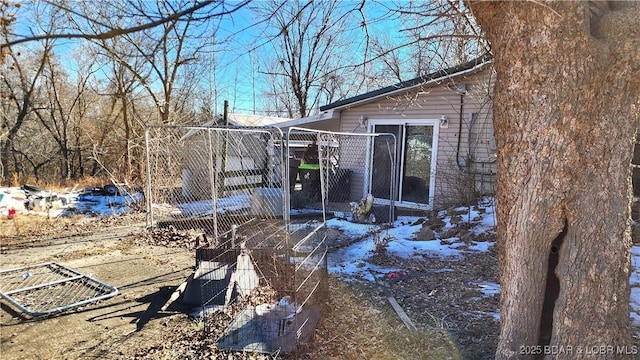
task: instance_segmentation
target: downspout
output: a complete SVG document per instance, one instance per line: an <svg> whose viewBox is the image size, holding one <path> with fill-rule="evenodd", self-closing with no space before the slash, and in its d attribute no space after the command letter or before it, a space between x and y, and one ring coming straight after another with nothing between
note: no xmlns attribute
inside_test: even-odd
<svg viewBox="0 0 640 360"><path fill-rule="evenodd" d="M471 161L475 163L486 164L492 163L493 162L479 161L474 161L470 159L466 160L464 166L460 162L460 153L462 130L463 115L464 105L464 96L466 93L466 85L462 84L457 86L456 90L460 97L459 122L458 136L456 152L456 164L459 170L465 174L476 175L495 175L495 173L488 171L469 171L467 166L467 161ZM469 141L471 130L469 127L468 139L468 143L470 143Z"/></svg>
<svg viewBox="0 0 640 360"><path fill-rule="evenodd" d="M466 172L465 167L460 164L460 150L461 144L462 126L463 118L464 100L464 96L466 93L466 85L458 85L457 89L456 89L460 97L459 121L458 137L457 141L456 156L456 164L462 172ZM466 166L466 160L465 163Z"/></svg>

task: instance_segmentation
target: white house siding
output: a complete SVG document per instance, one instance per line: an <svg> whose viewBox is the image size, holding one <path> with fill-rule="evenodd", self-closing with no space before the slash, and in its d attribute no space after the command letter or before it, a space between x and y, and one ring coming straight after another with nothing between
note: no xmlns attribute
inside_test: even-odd
<svg viewBox="0 0 640 360"><path fill-rule="evenodd" d="M491 83L491 70L485 70L472 76L430 87L415 88L410 92L378 99L373 102L353 106L341 111L341 132L366 132L368 128L361 126L361 116L365 117L369 120L397 120L398 124L413 120L438 120L444 115L448 122L448 127L439 126L439 130L435 182L434 208L441 208L470 200L473 195L493 192L496 166L491 107L488 94ZM364 187L365 169L359 164L342 164L347 167L353 165L352 171L351 188L352 193L361 193ZM455 91L458 84L466 84L462 116L462 131L459 131L460 119L460 95ZM456 166L456 156L459 132L461 136L458 155L460 166ZM473 120L470 125L469 119L474 112Z"/></svg>

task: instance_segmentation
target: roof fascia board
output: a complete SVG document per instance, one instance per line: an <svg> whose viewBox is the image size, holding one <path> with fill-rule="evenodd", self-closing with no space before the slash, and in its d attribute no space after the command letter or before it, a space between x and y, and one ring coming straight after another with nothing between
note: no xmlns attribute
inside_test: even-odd
<svg viewBox="0 0 640 360"><path fill-rule="evenodd" d="M285 122L273 124L277 127L280 128L296 127L295 126L329 120L335 119L339 119L339 112L334 111L334 109L330 109L311 116L300 118Z"/></svg>
<svg viewBox="0 0 640 360"><path fill-rule="evenodd" d="M446 80L453 79L467 75L471 75L480 72L494 62L490 60L478 64L471 68L454 73L441 76L427 80L423 82L417 82L416 84L404 87L398 87L395 89L383 92L368 97L332 107L331 107L325 111L334 110L342 110L372 102L378 99L399 94L404 92L408 92L414 89L422 87L431 87L439 84Z"/></svg>

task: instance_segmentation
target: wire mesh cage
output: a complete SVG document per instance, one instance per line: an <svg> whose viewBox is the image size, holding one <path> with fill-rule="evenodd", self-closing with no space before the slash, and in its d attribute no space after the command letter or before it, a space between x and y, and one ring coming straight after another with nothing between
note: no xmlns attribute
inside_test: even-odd
<svg viewBox="0 0 640 360"><path fill-rule="evenodd" d="M292 216L304 209L321 207L328 213L344 214L354 222L383 224L392 222L394 217L394 204L396 197L396 139L393 134L373 133L341 133L298 128L290 128L287 134L287 147L291 205Z"/></svg>
<svg viewBox="0 0 640 360"><path fill-rule="evenodd" d="M228 350L285 353L297 350L299 344L309 342L320 317L322 305L326 298L326 235L324 223L316 221L288 224L270 219L257 219L236 227L221 236L220 241L215 248L200 248L197 252L201 298L206 330L218 336L218 349ZM230 317L220 310L230 307L234 316Z"/></svg>
<svg viewBox="0 0 640 360"><path fill-rule="evenodd" d="M389 223L393 218L396 141L391 134L350 134L291 128L285 135L277 128L253 128L164 126L147 129L147 202L150 226L197 229L202 235L197 242L195 271L190 277L182 301L199 309L206 331L217 338L217 348L225 350L286 353L296 350L300 344L310 341L327 297L327 213L364 223Z"/></svg>
<svg viewBox="0 0 640 360"><path fill-rule="evenodd" d="M300 343L308 341L320 317L320 311L326 296L326 233L322 208L310 219L290 220L287 170L286 141L278 129L256 128L167 126L147 129L148 171L148 210L150 226L198 229L202 234L196 248L196 266L183 297L184 302L200 308L206 331L218 337L218 349L266 352L293 352Z"/></svg>

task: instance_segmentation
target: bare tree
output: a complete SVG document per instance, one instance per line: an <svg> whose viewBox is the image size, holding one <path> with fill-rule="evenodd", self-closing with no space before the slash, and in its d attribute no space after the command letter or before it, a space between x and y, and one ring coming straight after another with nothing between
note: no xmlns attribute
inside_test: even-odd
<svg viewBox="0 0 640 360"><path fill-rule="evenodd" d="M179 110L185 107L184 101L188 100L193 94L194 86L197 82L194 71L189 71L189 67L198 63L203 56L207 38L213 35L212 30L198 15L192 13L180 18L164 22L160 26L131 34L125 34L117 39L101 39L96 43L103 49L103 55L127 68L146 90L148 94L157 107L159 123L168 124L177 121L172 116L172 110ZM175 7L189 5L190 1L178 4L170 4L163 1L157 1L155 9L150 13L165 13L176 10ZM150 3L140 2L138 6L149 11ZM103 22L114 21L112 17L104 17ZM116 43L126 42L126 46L116 46Z"/></svg>
<svg viewBox="0 0 640 360"><path fill-rule="evenodd" d="M26 174L43 167L42 162L55 163L51 146L47 141L41 141L37 152L27 140L20 143L21 147L14 146L18 137L24 138L29 131L37 132L40 125L52 136L60 153L62 168L57 172L66 178L84 174L86 162L93 155L106 156L114 165L121 161L125 166L120 171L130 174L141 174L141 162L131 159L141 159L142 129L150 123L189 122L193 116L193 96L199 85L198 75L202 73L203 37L213 37L213 25L223 17L245 6L247 2L202 1L154 2L127 0L118 2L45 1L25 4L17 14L13 12L19 8L5 1L0 2L2 68L2 121L0 162L4 181L21 166L31 164L31 170L19 170ZM91 91L72 88L69 79L55 63L49 61L46 81L38 79L45 70L45 60L53 54L53 40L62 38L90 40L102 46L102 55L107 55L114 72L111 96L118 100L118 108L94 101L91 108L82 101ZM39 41L46 45L41 66L32 70L21 65L19 53L12 50L22 43ZM32 99L39 83L47 85L50 97L38 97L48 103L34 105ZM97 140L96 145L110 144L114 138L122 138L126 146L108 146L109 150L90 147L92 154L87 154L88 141ZM80 112L98 117L91 127L82 128L76 124ZM155 104L157 117L151 119L146 111L148 98ZM23 126L28 116L38 114L41 124L30 123L28 128ZM140 85L146 89L147 99L141 98L137 90ZM118 126L110 126L110 115L120 118ZM11 24L16 19L21 21L20 34ZM96 159L90 174L100 171L95 166L101 159ZM85 87L90 82L88 77L83 79ZM8 164L12 156L14 165L11 169ZM113 151L122 152L123 156L117 156Z"/></svg>
<svg viewBox="0 0 640 360"><path fill-rule="evenodd" d="M224 1L209 0L203 1L188 2L189 6L176 6L169 4L164 8L169 11L161 11L154 13L146 6L145 1L127 0L115 2L89 3L81 1L58 1L46 0L42 3L65 12L70 22L70 26L59 28L55 31L36 33L31 29L24 33L15 32L7 26L16 19L10 11L3 11L0 15L2 29L8 36L8 41L0 43L0 50L22 43L50 39L70 39L103 40L131 34L158 27L166 23L178 21L186 17L191 17L203 21L228 15L246 6L250 1L246 0L229 4ZM128 26L115 26L104 21L105 15L132 20ZM7 1L3 0L1 10L9 9ZM78 9L89 10L84 12Z"/></svg>
<svg viewBox="0 0 640 360"><path fill-rule="evenodd" d="M93 173L106 170L113 176L117 176L121 181L125 180L133 182L139 181L142 175L143 157L144 129L151 119L155 118L154 112L139 111L143 104L151 102L148 92L143 85L151 81L151 70L147 61L144 57L136 55L137 49L122 37L105 40L98 46L86 46L88 52L101 61L101 69L106 78L99 86L100 100L102 107L94 130L89 134L92 144Z"/></svg>
<svg viewBox="0 0 640 360"><path fill-rule="evenodd" d="M93 103L90 86L90 80L93 75L92 63L84 64L84 68L75 69L75 84L56 56L49 56L46 60L41 85L41 99L39 99L39 106L34 111L41 124L57 146L60 164L60 180L67 180L80 177L84 174L84 160L86 156L87 146L83 144L84 138L83 134L86 130L87 124L83 122L90 112ZM42 136L35 141L46 141L46 137Z"/></svg>
<svg viewBox="0 0 640 360"><path fill-rule="evenodd" d="M108 88L111 106L111 117L119 118L123 127L123 131L117 143L125 146L120 148L125 150L121 153L123 161L121 165L121 171L118 173L130 174L134 174L134 167L137 168L141 167L141 161L135 161L139 164L135 167L133 163L137 157L133 155L134 142L142 137L141 131L135 132L134 111L134 92L139 84L135 77L130 71L122 62L109 62L110 80ZM100 135L100 146L104 143L106 139ZM135 66L133 61L128 67ZM114 162L108 162L113 166ZM139 169L136 173L140 174ZM121 127L113 127L117 129ZM131 176L136 178L139 176Z"/></svg>
<svg viewBox="0 0 640 360"><path fill-rule="evenodd" d="M378 78L394 80L399 82L428 74L443 68L447 68L470 61L483 55L486 51L486 43L469 11L460 0L436 0L432 1L412 1L392 2L382 1L376 4L384 10L376 21L387 20L402 26L389 32L379 32L372 34L369 42L370 70Z"/></svg>
<svg viewBox="0 0 640 360"><path fill-rule="evenodd" d="M629 313L631 166L634 139L640 114L640 60L637 45L640 40L640 2L496 2L470 1L470 7L492 45L497 75L493 112L498 150L498 238L501 285L501 331L496 359L533 358L547 345L566 351L548 355L558 359L589 357L587 351L597 345L605 345L615 350L593 354L594 358L628 358L633 350Z"/></svg>
<svg viewBox="0 0 640 360"><path fill-rule="evenodd" d="M32 114L34 107L34 98L36 94L38 83L46 65L46 59L50 56L53 43L47 40L43 45L43 49L32 54L21 53L27 49L9 49L5 52L6 58L3 65L2 84L2 121L0 133L0 160L3 183L9 183L11 173L19 174L20 162L15 158L17 147L16 140L22 127ZM15 161L11 167L10 161L13 156Z"/></svg>
<svg viewBox="0 0 640 360"><path fill-rule="evenodd" d="M353 50L352 43L347 37L351 28L349 23L354 11L353 6L343 7L344 3L333 1L276 1L261 2L253 8L260 18L265 18L264 27L264 35L273 51L266 51L264 68L269 69L261 73L271 78L272 90L281 89L277 91L269 91L269 95L278 98L278 102L289 101L282 95L289 90L293 97L294 103L284 105L291 116L303 117L308 115L322 104L336 100L338 79L348 79L344 74L347 70L346 64L352 63L353 58L347 58L346 54Z"/></svg>
<svg viewBox="0 0 640 360"><path fill-rule="evenodd" d="M16 19L16 10L21 7L21 3L13 3L7 0L0 0L0 35L2 36L3 40L7 40L12 30L12 25ZM4 49L0 47L0 63L2 63L6 57L6 51L1 51ZM7 48L11 48L8 45Z"/></svg>

